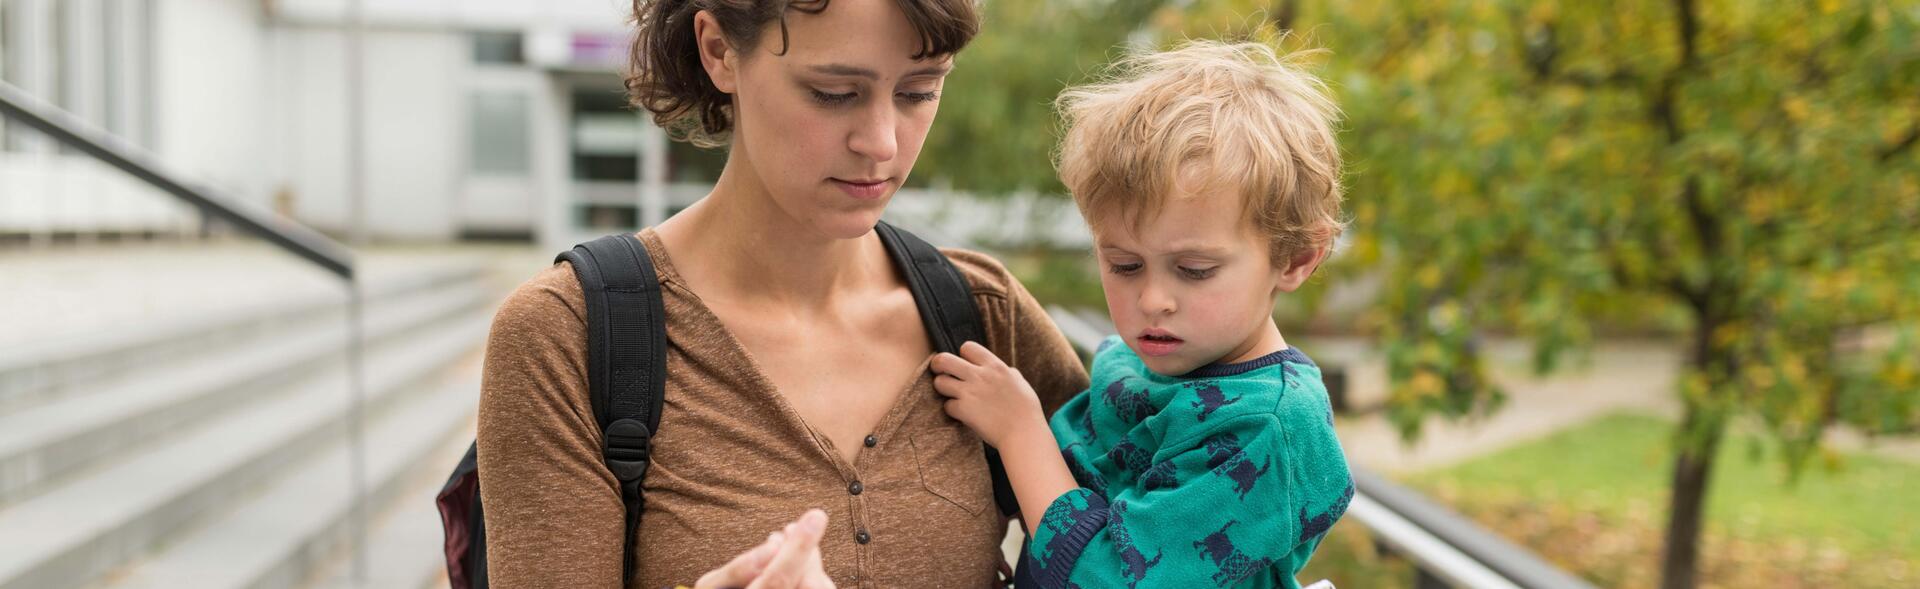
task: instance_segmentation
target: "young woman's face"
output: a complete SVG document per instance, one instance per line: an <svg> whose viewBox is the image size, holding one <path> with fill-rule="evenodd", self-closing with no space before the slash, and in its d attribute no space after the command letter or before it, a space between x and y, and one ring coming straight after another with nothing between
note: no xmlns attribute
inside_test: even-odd
<svg viewBox="0 0 1920 589"><path fill-rule="evenodd" d="M765 186L775 205L794 221L830 237L847 238L862 236L877 223L885 206L910 173L936 112L939 94L951 63L950 55L914 60L923 43L894 0L834 0L822 14L787 12L787 51L780 55L781 37L778 22L766 26L754 50L732 53L718 69L710 59L707 66L718 88L734 96L734 125L731 158L739 158Z"/></svg>

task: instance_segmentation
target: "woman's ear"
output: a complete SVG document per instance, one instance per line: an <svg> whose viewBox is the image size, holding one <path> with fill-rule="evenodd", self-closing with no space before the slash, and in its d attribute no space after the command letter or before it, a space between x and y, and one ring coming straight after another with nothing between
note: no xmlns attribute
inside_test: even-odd
<svg viewBox="0 0 1920 589"><path fill-rule="evenodd" d="M1276 281L1276 289L1281 292L1295 292L1316 271L1318 266L1324 261L1331 248L1321 247L1296 252L1287 260L1288 266L1280 272Z"/></svg>
<svg viewBox="0 0 1920 589"><path fill-rule="evenodd" d="M694 31L701 62L713 85L723 93L734 94L738 88L737 75L737 55L726 38L717 20L709 11L701 10L694 17Z"/></svg>

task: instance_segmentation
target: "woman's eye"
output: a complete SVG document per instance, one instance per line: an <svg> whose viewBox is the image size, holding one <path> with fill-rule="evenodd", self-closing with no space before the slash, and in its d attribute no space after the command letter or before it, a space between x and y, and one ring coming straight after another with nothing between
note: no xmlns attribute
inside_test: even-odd
<svg viewBox="0 0 1920 589"><path fill-rule="evenodd" d="M1110 264L1109 267L1111 273L1119 275L1129 275L1141 270L1142 264L1137 262L1129 264Z"/></svg>
<svg viewBox="0 0 1920 589"><path fill-rule="evenodd" d="M837 106L851 101L858 95L852 92L839 94L825 92L818 90L810 90L813 98L817 103L827 106Z"/></svg>
<svg viewBox="0 0 1920 589"><path fill-rule="evenodd" d="M1199 280L1203 280L1209 278L1214 275L1218 268L1216 267L1200 269L1185 267L1179 267L1181 274L1190 279Z"/></svg>
<svg viewBox="0 0 1920 589"><path fill-rule="evenodd" d="M897 95L901 98L911 103L923 103L935 101L940 97L938 92L928 91L930 92L904 92Z"/></svg>

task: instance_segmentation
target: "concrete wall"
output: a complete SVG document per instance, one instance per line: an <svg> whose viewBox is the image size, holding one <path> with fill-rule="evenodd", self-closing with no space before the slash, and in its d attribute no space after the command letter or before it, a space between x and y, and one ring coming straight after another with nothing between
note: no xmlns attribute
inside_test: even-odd
<svg viewBox="0 0 1920 589"><path fill-rule="evenodd" d="M36 96L74 96L60 105L151 150L170 172L262 208L284 211L302 223L343 234L350 221L345 0L6 0L0 5L28 16L0 31L31 43L69 47L65 52L41 50L15 71ZM566 161L547 152L566 149L563 82L546 68L571 68L571 32L588 30L616 36L625 32L627 2L612 0L361 0L366 8L365 119L367 219L375 239L447 241L465 228L506 229L517 218L530 230L547 234L563 208L549 206L566 191ZM82 156L58 153L49 143L28 141L24 149L0 153L0 233L107 230L193 230L198 216ZM534 162L529 178L504 182L469 174L471 94L481 88L522 92L530 99ZM478 30L522 32L529 64L503 69L473 64L469 33ZM138 5L139 17L121 15L129 42L109 44L101 26L82 24L63 42L46 30L56 11L73 11L86 23L106 22L107 6ZM54 68L83 72L55 82ZM122 73L116 81L99 71L110 64Z"/></svg>
<svg viewBox="0 0 1920 589"><path fill-rule="evenodd" d="M375 238L406 240L446 240L455 235L455 193L465 158L462 75L468 67L466 37L447 31L376 30L366 34L364 74L366 213L370 232ZM288 90L284 108L275 112L275 126L284 130L286 151L281 157L294 215L307 225L343 232L350 220L349 137L346 35L338 30L289 28L279 30L282 67L275 73L280 85Z"/></svg>
<svg viewBox="0 0 1920 589"><path fill-rule="evenodd" d="M278 179L274 156L279 146L270 133L270 114L277 111L271 88L272 43L260 2L253 0L160 0L154 4L153 22L156 30L153 85L150 96L156 112L156 151L176 172L225 190L243 200L264 207Z"/></svg>
<svg viewBox="0 0 1920 589"><path fill-rule="evenodd" d="M171 115L160 110L161 96L168 91L158 84L159 73L147 69L163 53L182 53L156 43L160 27L169 26L161 18L184 20L190 28L202 25L191 14L172 9L163 17L160 3L138 0L9 0L0 3L1 34L7 53L0 60L6 79L52 107L72 113L82 124L111 132L139 147L156 148L156 118ZM43 237L55 234L99 232L189 232L198 226L198 215L118 171L64 150L34 132L16 125L12 140L0 144L0 234ZM258 179L234 173L205 176L226 187L256 185ZM195 154L198 145L171 148L174 153ZM228 8L240 10L243 18L248 4L234 1ZM180 166L182 158L166 157L161 162Z"/></svg>

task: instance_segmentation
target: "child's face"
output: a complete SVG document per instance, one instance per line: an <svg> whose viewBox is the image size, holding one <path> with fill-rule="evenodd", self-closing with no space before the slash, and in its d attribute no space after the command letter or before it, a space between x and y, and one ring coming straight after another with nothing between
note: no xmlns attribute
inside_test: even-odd
<svg viewBox="0 0 1920 589"><path fill-rule="evenodd" d="M1118 218L1093 229L1109 313L1120 335L1154 373L1176 376L1215 362L1233 362L1251 359L1284 345L1271 317L1275 295L1297 288L1318 260L1317 253L1308 258L1309 268L1291 271L1273 264L1267 239L1258 234L1243 217L1241 198L1235 191L1211 189L1170 197L1158 213L1136 228Z"/></svg>

